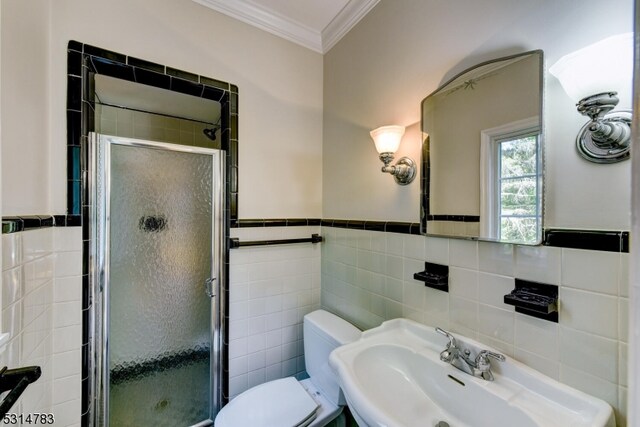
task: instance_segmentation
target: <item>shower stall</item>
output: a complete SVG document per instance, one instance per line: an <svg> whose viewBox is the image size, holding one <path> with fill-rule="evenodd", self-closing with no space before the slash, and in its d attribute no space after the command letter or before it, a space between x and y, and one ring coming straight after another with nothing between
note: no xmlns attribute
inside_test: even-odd
<svg viewBox="0 0 640 427"><path fill-rule="evenodd" d="M90 233L91 297L93 301L93 378L94 426L210 426L222 402L220 381L222 377L221 351L225 312L220 287L225 278L224 211L224 152L218 149L182 145L95 134L91 134L89 146L90 175L88 180L91 211Z"/></svg>

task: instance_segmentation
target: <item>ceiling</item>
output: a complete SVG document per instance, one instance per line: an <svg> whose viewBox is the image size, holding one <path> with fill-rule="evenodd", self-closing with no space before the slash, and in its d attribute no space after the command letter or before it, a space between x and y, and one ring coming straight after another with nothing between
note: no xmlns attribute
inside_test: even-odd
<svg viewBox="0 0 640 427"><path fill-rule="evenodd" d="M330 49L377 4L380 0L192 0L198 3L239 20L320 53L325 53Z"/></svg>

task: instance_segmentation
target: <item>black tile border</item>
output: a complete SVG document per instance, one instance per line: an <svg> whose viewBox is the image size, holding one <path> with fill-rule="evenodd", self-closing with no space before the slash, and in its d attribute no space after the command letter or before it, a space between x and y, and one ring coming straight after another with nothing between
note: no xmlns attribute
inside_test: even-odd
<svg viewBox="0 0 640 427"><path fill-rule="evenodd" d="M298 226L322 226L404 234L420 235L420 223L385 221L355 220L308 218L272 218L270 219L240 219L231 223L231 228L289 227ZM582 230L573 229L545 229L542 245L546 246L555 247L614 252L629 253L630 241L630 233L625 231ZM33 229L49 227L70 227L81 226L81 215L27 215L23 216L8 216L2 218L2 234L9 234Z"/></svg>
<svg viewBox="0 0 640 427"><path fill-rule="evenodd" d="M545 229L542 245L546 246L601 251L628 253L630 245L630 233L626 231L551 229ZM330 227L354 229L405 234L421 235L420 230L420 223L397 222L391 221L373 221L330 219L322 219L320 225Z"/></svg>
<svg viewBox="0 0 640 427"><path fill-rule="evenodd" d="M373 231L399 233L404 234L421 235L420 230L420 223L414 222L379 221L363 220L353 220L331 219L321 219L321 225L330 227L341 228L355 229Z"/></svg>
<svg viewBox="0 0 640 427"><path fill-rule="evenodd" d="M460 222L464 222L471 223L480 222L480 216L464 215L447 215L449 214L441 215L427 215L426 218L427 221L445 221Z"/></svg>
<svg viewBox="0 0 640 427"><path fill-rule="evenodd" d="M222 106L221 135L221 148L226 151L227 171L227 189L230 193L229 215L232 222L238 219L237 203L238 195L238 87L232 84L131 56L71 40L67 47L67 149L68 153L67 194L67 213L71 215L81 215L86 202L82 196L83 190L86 186L83 179L79 175L87 170L87 165L82 161L77 166L78 152L73 147L86 147L88 133L95 129L93 113L94 109L93 87L95 74L100 74L220 102Z"/></svg>
<svg viewBox="0 0 640 427"><path fill-rule="evenodd" d="M10 216L2 217L2 234L9 234L36 229L52 227L73 227L81 225L81 219L79 215L22 215L20 216Z"/></svg>
<svg viewBox="0 0 640 427"><path fill-rule="evenodd" d="M601 251L629 253L629 232L625 231L576 230L565 229L546 229L544 232L543 245L547 246Z"/></svg>

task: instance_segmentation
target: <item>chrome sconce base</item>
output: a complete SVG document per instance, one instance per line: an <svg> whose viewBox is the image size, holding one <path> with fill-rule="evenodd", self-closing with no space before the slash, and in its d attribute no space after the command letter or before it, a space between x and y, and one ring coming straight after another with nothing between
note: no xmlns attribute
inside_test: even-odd
<svg viewBox="0 0 640 427"><path fill-rule="evenodd" d="M414 161L408 157L401 157L395 165L389 165L394 158L393 153L382 153L378 156L384 164L381 170L384 173L389 173L394 176L396 183L400 185L409 185L415 178L417 169Z"/></svg>
<svg viewBox="0 0 640 427"><path fill-rule="evenodd" d="M584 98L577 104L577 108L580 113L592 119L583 126L577 136L576 143L578 151L582 157L589 161L597 163L617 163L630 157L631 130L631 122L632 112L628 110L612 111L619 102L616 92L606 92Z"/></svg>

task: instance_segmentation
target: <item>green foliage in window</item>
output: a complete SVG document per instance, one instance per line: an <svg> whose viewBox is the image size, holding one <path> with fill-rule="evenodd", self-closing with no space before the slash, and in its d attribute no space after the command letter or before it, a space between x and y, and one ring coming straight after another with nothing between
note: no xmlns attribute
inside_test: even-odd
<svg viewBox="0 0 640 427"><path fill-rule="evenodd" d="M529 136L500 143L500 166L501 172L500 189L500 239L515 242L535 242L538 238L538 210L539 200L537 166L537 136Z"/></svg>

